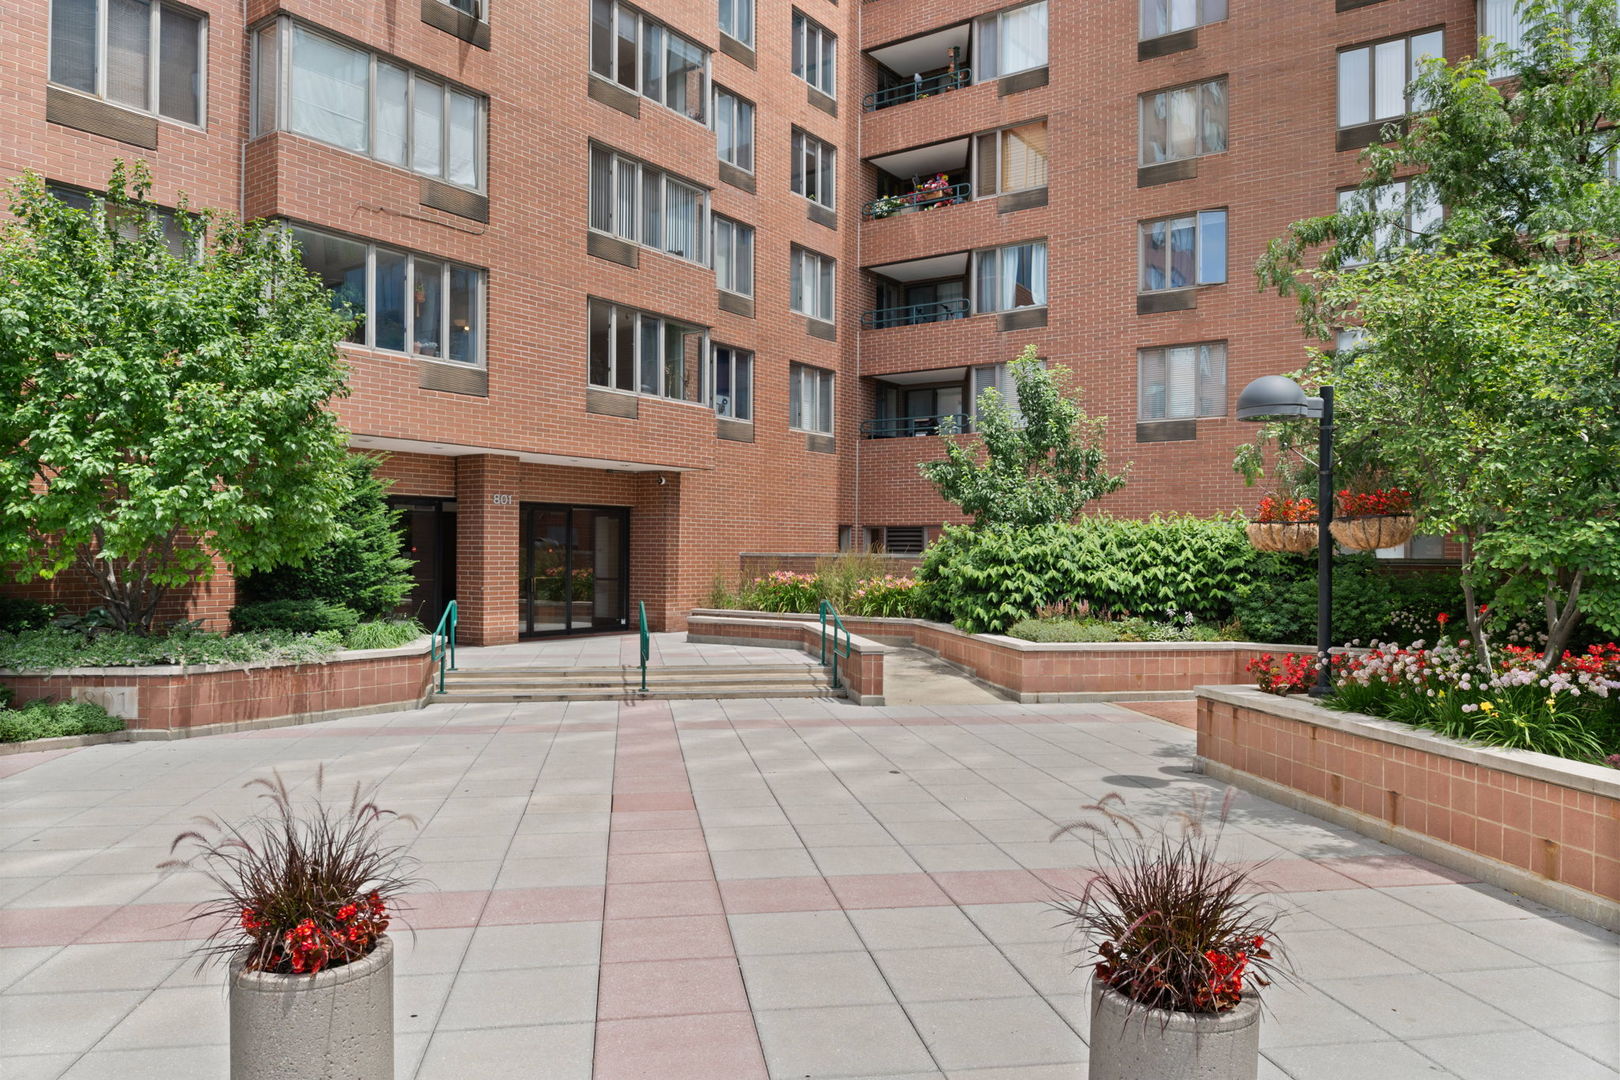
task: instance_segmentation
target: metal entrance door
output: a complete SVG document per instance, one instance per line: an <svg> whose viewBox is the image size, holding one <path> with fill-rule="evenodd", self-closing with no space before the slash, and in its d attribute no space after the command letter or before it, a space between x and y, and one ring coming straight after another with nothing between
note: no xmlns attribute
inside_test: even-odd
<svg viewBox="0 0 1620 1080"><path fill-rule="evenodd" d="M519 628L524 635L558 634L622 630L628 628L628 596L629 508L578 506L555 504L523 504L520 515L521 573Z"/></svg>

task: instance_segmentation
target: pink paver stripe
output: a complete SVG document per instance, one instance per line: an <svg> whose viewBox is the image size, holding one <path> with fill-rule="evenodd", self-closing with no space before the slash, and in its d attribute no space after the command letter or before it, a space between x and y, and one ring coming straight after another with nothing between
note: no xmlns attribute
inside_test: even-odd
<svg viewBox="0 0 1620 1080"><path fill-rule="evenodd" d="M615 813L643 811L690 811L696 808L691 792L676 792L664 790L636 793L621 794L618 789L618 780L616 776L612 807Z"/></svg>
<svg viewBox="0 0 1620 1080"><path fill-rule="evenodd" d="M949 905L952 901L927 874L885 874L873 875L833 876L826 879L844 909L899 908Z"/></svg>
<svg viewBox="0 0 1620 1080"><path fill-rule="evenodd" d="M597 1018L603 1020L748 1011L748 1004L734 954L711 958L602 963L600 972Z"/></svg>
<svg viewBox="0 0 1620 1080"><path fill-rule="evenodd" d="M670 852L708 852L703 833L700 829L653 829L649 830L618 831L610 834L609 849L610 855L623 854L640 854Z"/></svg>
<svg viewBox="0 0 1620 1080"><path fill-rule="evenodd" d="M792 877L785 878L734 879L720 883L725 909L729 914L755 914L838 909L840 905L823 877Z"/></svg>
<svg viewBox="0 0 1620 1080"><path fill-rule="evenodd" d="M66 906L43 908L17 908L0 910L0 945L7 947L65 945L77 940L82 934L120 909L115 906Z"/></svg>
<svg viewBox="0 0 1620 1080"><path fill-rule="evenodd" d="M597 885L499 890L490 892L481 917L476 921L481 925L511 925L541 923L599 921L602 917L605 891Z"/></svg>
<svg viewBox="0 0 1620 1080"><path fill-rule="evenodd" d="M642 961L717 958L735 958L727 919L720 915L704 915L609 920L604 923L601 956L603 964Z"/></svg>
<svg viewBox="0 0 1620 1080"><path fill-rule="evenodd" d="M592 1080L764 1080L768 1076L752 1016L747 1010L734 1013L723 1013L599 1021L597 1028Z"/></svg>
<svg viewBox="0 0 1620 1080"><path fill-rule="evenodd" d="M607 880L609 884L684 881L713 881L713 872L707 852L693 851L687 852L653 853L642 854L610 853L607 865Z"/></svg>
<svg viewBox="0 0 1620 1080"><path fill-rule="evenodd" d="M1049 884L1026 870L992 870L988 871L956 871L931 873L931 878L954 902L961 905L1036 902L1052 898L1053 890Z"/></svg>
<svg viewBox="0 0 1620 1080"><path fill-rule="evenodd" d="M1479 878L1435 864L1415 855L1326 858L1315 861L1320 864L1352 879L1355 883L1375 888L1477 882Z"/></svg>
<svg viewBox="0 0 1620 1080"><path fill-rule="evenodd" d="M62 749L13 754L0 756L0 779L15 775L52 760L76 752L77 746Z"/></svg>

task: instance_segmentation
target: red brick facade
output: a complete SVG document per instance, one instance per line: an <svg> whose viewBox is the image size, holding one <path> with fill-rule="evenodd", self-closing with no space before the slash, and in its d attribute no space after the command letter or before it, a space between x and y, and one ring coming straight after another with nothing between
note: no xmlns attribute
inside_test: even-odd
<svg viewBox="0 0 1620 1080"><path fill-rule="evenodd" d="M646 11L712 51L712 82L756 103L754 192L723 176L713 131L645 98L633 117L590 94L589 6L488 0L487 50L426 21L423 0L249 0L192 0L208 16L206 129L159 120L154 150L47 119L49 2L20 5L0 26L1 176L32 168L56 182L96 188L116 157L149 161L163 204L180 197L254 217L275 216L487 270L485 394L441 376L456 365L348 346L353 394L336 405L358 449L388 450L395 494L456 499L456 588L465 640L495 643L515 638L520 594L519 515L523 502L630 507L629 611L645 601L652 625L675 628L717 579L736 575L738 552L831 552L845 526L936 526L953 515L916 474L916 462L939 455L937 438L861 439L860 422L875 416L876 375L1007 361L1026 343L1073 370L1090 412L1107 417L1111 461L1130 464L1130 483L1104 505L1119 513L1234 510L1254 500L1229 470L1231 451L1248 430L1229 417L1197 420L1194 440L1137 442L1136 350L1213 339L1227 342L1227 403L1252 376L1299 367L1304 347L1287 301L1255 294L1248 268L1290 220L1333 209L1336 190L1358 179L1356 153L1335 151L1335 49L1444 23L1449 55L1467 52L1475 32L1472 0L1387 0L1340 13L1325 0L1292 9L1234 1L1228 21L1199 28L1195 48L1139 62L1135 4L1050 4L1049 81L1027 90L992 81L867 114L861 103L879 80L866 51L1000 9L998 1L756 0L753 63L720 48L716 0L646 0ZM420 176L286 131L251 137L249 31L282 13L487 97L487 223L425 204ZM633 419L587 411L587 296L707 326L711 341L755 354L753 442L720 439L713 411L699 404L640 396ZM633 268L587 252L589 145L592 140L710 189L711 211L755 227L753 316L722 308L713 270L642 246ZM995 314L938 324L860 331L860 312L877 305L871 266L1038 238L1049 244L1049 302L1045 328L1001 331ZM1050 178L1046 204L1006 213L993 199L866 223L859 211L878 191L869 158L1039 118L1048 121ZM1220 206L1230 211L1229 283L1199 290L1196 310L1137 315L1137 221ZM1196 178L1137 187L1138 94L1218 75L1230 79L1230 149L1199 159ZM794 244L837 259L836 341L815 335L789 307L788 251ZM838 148L836 228L811 219L806 201L789 190L790 130L797 127ZM837 115L817 105L790 65L792 11L801 10L837 36ZM837 372L834 439L818 446L788 425L788 364L796 361ZM193 615L218 616L230 603L228 584L189 605Z"/></svg>

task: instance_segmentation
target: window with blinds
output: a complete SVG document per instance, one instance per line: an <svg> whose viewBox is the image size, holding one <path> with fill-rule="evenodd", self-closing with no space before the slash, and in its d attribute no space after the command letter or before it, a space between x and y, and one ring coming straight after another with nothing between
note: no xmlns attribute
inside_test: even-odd
<svg viewBox="0 0 1620 1080"><path fill-rule="evenodd" d="M708 232L708 192L655 168L593 144L591 150L589 227L707 266L705 239Z"/></svg>
<svg viewBox="0 0 1620 1080"><path fill-rule="evenodd" d="M1399 181L1364 190L1356 189L1341 191L1337 197L1340 214L1372 214L1377 218L1372 234L1361 250L1345 261L1345 265L1363 265L1370 261L1385 259L1397 254L1405 247L1437 231L1443 224L1443 209L1426 190L1419 190L1409 181Z"/></svg>
<svg viewBox="0 0 1620 1080"><path fill-rule="evenodd" d="M1423 61L1444 55L1443 30L1436 30L1342 50L1338 54L1338 127L1345 128L1398 118L1412 111L1420 111L1423 106L1408 95L1408 86L1418 76Z"/></svg>
<svg viewBox="0 0 1620 1080"><path fill-rule="evenodd" d="M698 122L706 124L709 95L709 50L627 5L611 0L592 0L590 61L592 72Z"/></svg>
<svg viewBox="0 0 1620 1080"><path fill-rule="evenodd" d="M705 401L704 382L708 341L707 328L593 298L588 300L588 378L593 386L693 402Z"/></svg>
<svg viewBox="0 0 1620 1080"><path fill-rule="evenodd" d="M1226 415L1226 345L1222 341L1139 350L1138 421L1150 421L1222 416Z"/></svg>
<svg viewBox="0 0 1620 1080"><path fill-rule="evenodd" d="M974 251L975 274L974 310L981 313L1003 311L1047 304L1047 246L1045 240L982 250Z"/></svg>
<svg viewBox="0 0 1620 1080"><path fill-rule="evenodd" d="M1047 123L1044 119L977 135L974 190L978 198L1048 186Z"/></svg>
<svg viewBox="0 0 1620 1080"><path fill-rule="evenodd" d="M157 0L51 0L49 81L59 86L97 96L120 106L199 126L204 124L206 61L206 18L201 14Z"/></svg>
<svg viewBox="0 0 1620 1080"><path fill-rule="evenodd" d="M1227 19L1227 0L1141 0L1140 39L1147 40Z"/></svg>
<svg viewBox="0 0 1620 1080"><path fill-rule="evenodd" d="M790 428L830 435L833 429L834 372L793 362L790 366Z"/></svg>
<svg viewBox="0 0 1620 1080"><path fill-rule="evenodd" d="M713 218L713 249L717 288L743 296L753 296L754 253L754 229L716 214Z"/></svg>
<svg viewBox="0 0 1620 1080"><path fill-rule="evenodd" d="M1145 166L1221 152L1227 149L1228 116L1227 99L1227 82L1224 78L1142 95L1140 99L1140 164Z"/></svg>
<svg viewBox="0 0 1620 1080"><path fill-rule="evenodd" d="M995 390L996 400L1006 408L1015 423L1022 423L1022 417L1018 389L1009 364L999 363L992 365L977 366L971 369L971 398L970 407L972 417L977 420L985 400L982 396L987 390Z"/></svg>

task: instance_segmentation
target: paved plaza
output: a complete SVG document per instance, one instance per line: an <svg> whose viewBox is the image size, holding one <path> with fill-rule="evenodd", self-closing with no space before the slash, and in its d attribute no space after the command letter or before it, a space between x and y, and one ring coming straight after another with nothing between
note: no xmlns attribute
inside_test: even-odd
<svg viewBox="0 0 1620 1080"><path fill-rule="evenodd" d="M451 705L236 735L0 757L0 1075L7 1080L226 1076L226 1003L220 970L196 971L182 917L205 892L198 877L157 873L170 841L199 813L239 815L251 807L242 783L276 768L306 786L323 762L330 785L379 784L381 802L420 819L409 839L425 882L397 939L397 1075L402 1078L728 1080L855 1077L906 1080L1077 1080L1087 1059L1084 985L1046 899L1080 880L1090 849L1050 835L1088 803L1117 790L1135 813L1151 817L1215 786L1193 772L1189 703L1149 706L896 705L863 709L832 700ZM1254 796L1238 795L1222 845L1232 859L1266 859L1298 983L1266 992L1262 1076L1269 1080L1614 1078L1620 1048L1620 956L1616 936Z"/></svg>

